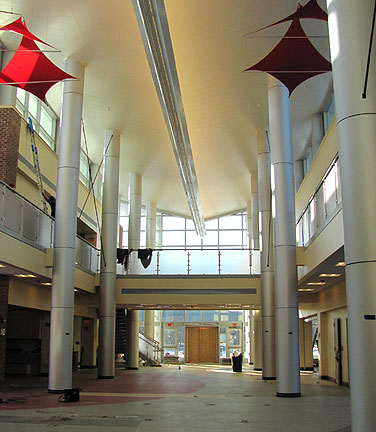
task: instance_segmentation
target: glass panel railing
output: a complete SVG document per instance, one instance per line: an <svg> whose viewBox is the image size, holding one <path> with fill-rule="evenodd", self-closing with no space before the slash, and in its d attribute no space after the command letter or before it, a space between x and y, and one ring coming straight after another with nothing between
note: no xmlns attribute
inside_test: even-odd
<svg viewBox="0 0 376 432"><path fill-rule="evenodd" d="M221 274L251 274L250 263L250 251L246 250L221 250L220 254ZM252 252L257 252L256 250Z"/></svg>
<svg viewBox="0 0 376 432"><path fill-rule="evenodd" d="M324 227L328 220L336 214L337 210L341 207L342 199L341 194L339 161L337 155L330 165L324 176L313 194L310 198L308 203L299 217L296 223L297 227L297 232L296 241L298 246L307 246L314 235L318 234Z"/></svg>
<svg viewBox="0 0 376 432"><path fill-rule="evenodd" d="M128 275L233 275L260 274L260 251L256 250L251 251L246 249L213 249L199 250L195 249L185 250L175 250L167 249L153 252L152 260L149 266L145 269L138 257L137 251L132 252L129 257L127 270L125 270L123 265L117 264L117 274Z"/></svg>
<svg viewBox="0 0 376 432"><path fill-rule="evenodd" d="M4 183L0 182L0 230L13 237L41 250L53 247L54 225L54 219ZM76 264L82 269L94 273L98 272L98 250L83 239L77 237L76 244Z"/></svg>
<svg viewBox="0 0 376 432"><path fill-rule="evenodd" d="M189 274L219 274L219 257L218 250L190 250L190 259L189 263L190 269Z"/></svg>

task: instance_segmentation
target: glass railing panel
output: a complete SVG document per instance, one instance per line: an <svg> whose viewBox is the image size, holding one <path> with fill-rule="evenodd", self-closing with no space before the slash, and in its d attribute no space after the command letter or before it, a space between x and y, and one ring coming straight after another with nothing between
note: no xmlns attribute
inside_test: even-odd
<svg viewBox="0 0 376 432"><path fill-rule="evenodd" d="M221 265L221 274L250 274L250 259L248 250L221 250L220 254L221 260L220 259Z"/></svg>
<svg viewBox="0 0 376 432"><path fill-rule="evenodd" d="M37 243L42 247L45 248L51 248L53 245L53 233L54 223L52 219L47 215L43 213L39 213L39 230Z"/></svg>
<svg viewBox="0 0 376 432"><path fill-rule="evenodd" d="M91 253L92 247L87 243L82 241L82 267L85 269L91 269Z"/></svg>
<svg viewBox="0 0 376 432"><path fill-rule="evenodd" d="M94 273L98 272L98 267L99 263L98 256L98 251L96 248L92 247L91 247L90 251L91 255L90 267L90 271Z"/></svg>
<svg viewBox="0 0 376 432"><path fill-rule="evenodd" d="M24 237L33 242L37 242L39 229L39 218L40 212L34 207L30 205L25 201L23 204L23 215L22 234Z"/></svg>
<svg viewBox="0 0 376 432"><path fill-rule="evenodd" d="M75 257L75 264L81 267L82 266L83 258L82 260L83 250L83 245L81 240L77 237L76 238Z"/></svg>
<svg viewBox="0 0 376 432"><path fill-rule="evenodd" d="M129 258L128 270L128 274L147 275L152 275L157 273L157 252L153 252L152 256L152 260L147 268L144 268L144 267L141 261L138 257L138 253L139 252L136 251L132 252Z"/></svg>
<svg viewBox="0 0 376 432"><path fill-rule="evenodd" d="M202 251L200 250L194 251L196 250L192 250L188 253L190 253L190 274L219 274L219 261L218 250L206 250Z"/></svg>
<svg viewBox="0 0 376 432"><path fill-rule="evenodd" d="M251 270L251 274L257 275L261 273L261 252L258 250L252 250L251 253L251 263L252 261Z"/></svg>
<svg viewBox="0 0 376 432"><path fill-rule="evenodd" d="M187 252L183 250L165 250L160 252L159 253L159 274L187 274L187 264L188 266L187 257Z"/></svg>
<svg viewBox="0 0 376 432"><path fill-rule="evenodd" d="M4 200L6 204L3 208L2 219L3 224L5 227L18 234L21 234L22 215L22 211L23 199L19 196L10 190L6 188L4 191Z"/></svg>

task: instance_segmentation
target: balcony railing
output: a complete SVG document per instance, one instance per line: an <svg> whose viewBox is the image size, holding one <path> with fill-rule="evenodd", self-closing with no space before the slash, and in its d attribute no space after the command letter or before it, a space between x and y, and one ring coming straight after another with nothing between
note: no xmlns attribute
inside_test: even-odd
<svg viewBox="0 0 376 432"><path fill-rule="evenodd" d="M340 168L338 154L331 163L328 169L307 204L298 218L296 225L296 236L297 246L303 246L307 247L315 236L319 233L341 208L342 203L342 199L340 177Z"/></svg>
<svg viewBox="0 0 376 432"><path fill-rule="evenodd" d="M4 183L0 181L0 231L9 235L42 251L53 246L54 230L54 219L31 202ZM94 273L98 272L98 250L83 239L77 236L76 241L76 265L83 270Z"/></svg>
<svg viewBox="0 0 376 432"><path fill-rule="evenodd" d="M204 250L190 249L167 249L153 252L152 260L149 266L145 269L137 256L137 251L133 251L129 257L128 271L126 271L123 265L118 264L117 273L124 275L126 274L131 275L260 275L260 250L236 249L208 249Z"/></svg>

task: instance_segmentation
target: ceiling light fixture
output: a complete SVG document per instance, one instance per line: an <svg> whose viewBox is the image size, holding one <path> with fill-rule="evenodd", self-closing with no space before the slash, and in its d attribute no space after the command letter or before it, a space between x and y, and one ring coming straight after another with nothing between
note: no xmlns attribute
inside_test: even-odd
<svg viewBox="0 0 376 432"><path fill-rule="evenodd" d="M307 285L311 285L311 286L313 285L318 286L322 286L326 284L326 282L325 281L321 281L319 282L308 282Z"/></svg>
<svg viewBox="0 0 376 432"><path fill-rule="evenodd" d="M197 180L183 105L181 93L174 56L167 18L163 0L132 0L146 54L167 127L190 210L197 234L201 237L205 236L206 232Z"/></svg>
<svg viewBox="0 0 376 432"><path fill-rule="evenodd" d="M318 276L320 277L339 277L343 275L336 273L335 273L323 273Z"/></svg>
<svg viewBox="0 0 376 432"><path fill-rule="evenodd" d="M299 292L311 292L315 290L312 288L306 288L304 289L298 289Z"/></svg>
<svg viewBox="0 0 376 432"><path fill-rule="evenodd" d="M13 276L16 276L14 277L25 278L36 278L36 276L32 274L17 274Z"/></svg>
<svg viewBox="0 0 376 432"><path fill-rule="evenodd" d="M0 268L5 268L6 266L2 264L0 264Z"/></svg>
<svg viewBox="0 0 376 432"><path fill-rule="evenodd" d="M41 285L48 286L52 286L52 283L50 282L42 282Z"/></svg>
<svg viewBox="0 0 376 432"><path fill-rule="evenodd" d="M334 266L343 267L346 265L345 262L339 262Z"/></svg>

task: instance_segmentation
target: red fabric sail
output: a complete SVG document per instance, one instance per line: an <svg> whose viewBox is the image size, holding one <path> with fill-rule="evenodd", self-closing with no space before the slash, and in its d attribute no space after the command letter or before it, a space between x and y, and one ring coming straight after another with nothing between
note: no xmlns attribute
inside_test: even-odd
<svg viewBox="0 0 376 432"><path fill-rule="evenodd" d="M33 40L28 39L24 36L18 49L8 64L0 73L0 83L12 85L23 89L33 94L45 102L46 93L53 85L62 80L67 79L76 79L53 64L39 49Z"/></svg>
<svg viewBox="0 0 376 432"><path fill-rule="evenodd" d="M250 71L254 70L266 72L273 76L285 84L291 94L297 86L306 80L316 75L331 71L331 65L314 47L306 36L299 20L297 19L293 21L284 37L274 49L263 59L255 65L244 71ZM298 38L290 38L294 36Z"/></svg>
<svg viewBox="0 0 376 432"><path fill-rule="evenodd" d="M316 19L324 21L327 21L328 19L327 13L318 5L317 0L310 0L307 4L303 6L298 2L297 11L287 17L267 26L261 28L249 34L252 34L265 29L269 28L278 24L292 20L299 19Z"/></svg>
<svg viewBox="0 0 376 432"><path fill-rule="evenodd" d="M17 33L23 36L28 39L35 41L40 42L53 48L55 48L40 39L31 33L27 28L23 18L21 17L15 21L2 27L0 27L0 31L8 31Z"/></svg>

